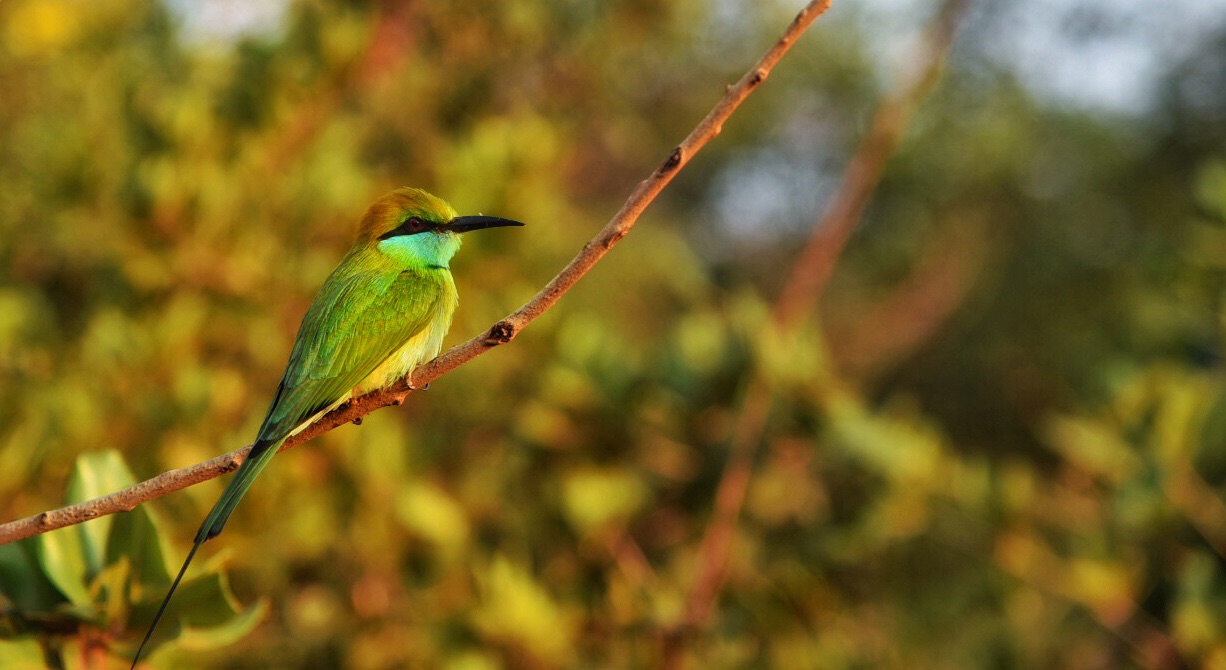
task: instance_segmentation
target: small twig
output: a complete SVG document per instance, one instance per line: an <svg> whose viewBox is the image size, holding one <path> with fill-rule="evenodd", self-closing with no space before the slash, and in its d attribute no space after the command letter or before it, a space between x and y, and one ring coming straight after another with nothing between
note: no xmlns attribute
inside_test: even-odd
<svg viewBox="0 0 1226 670"><path fill-rule="evenodd" d="M413 383L420 387L455 369L494 347L509 342L525 327L550 308L567 292L614 246L628 233L644 210L692 157L720 132L724 123L736 109L765 79L795 41L815 19L829 8L831 0L813 0L796 16L783 35L767 52L724 96L695 128L648 178L639 183L618 212L594 238L587 243L562 271L528 302L484 333L442 354L413 373ZM88 501L0 525L0 545L117 512L131 510L145 502L232 471L240 465L249 450L249 446L183 469L172 470L123 490ZM331 412L283 444L280 450L286 450L385 406L401 404L412 389L407 378L386 389L364 395Z"/></svg>
<svg viewBox="0 0 1226 670"><path fill-rule="evenodd" d="M605 534L602 539L608 552L613 558L623 574L636 588L643 589L658 581L656 575L638 543L623 529L618 532L610 532Z"/></svg>
<svg viewBox="0 0 1226 670"><path fill-rule="evenodd" d="M835 360L834 367L864 386L895 364L908 357L932 339L964 303L971 293L975 278L990 262L990 249L985 237L985 227L976 215L960 217L943 227L926 242L917 265L886 297L870 305L857 307L858 317L840 331L825 333Z"/></svg>
<svg viewBox="0 0 1226 670"><path fill-rule="evenodd" d="M900 92L881 101L871 125L852 158L828 212L815 224L810 240L797 258L790 278L777 301L772 316L777 333L785 337L795 332L804 316L814 310L834 266L867 205L916 108L939 79L957 25L971 0L945 0L922 42L921 66ZM726 578L730 549L751 477L754 456L761 441L774 400L772 386L760 370L751 375L732 433L729 458L717 489L712 517L703 535L698 562L698 573L691 587L683 621L675 629L665 632L663 643L663 668L682 667L684 635L702 625L709 617Z"/></svg>

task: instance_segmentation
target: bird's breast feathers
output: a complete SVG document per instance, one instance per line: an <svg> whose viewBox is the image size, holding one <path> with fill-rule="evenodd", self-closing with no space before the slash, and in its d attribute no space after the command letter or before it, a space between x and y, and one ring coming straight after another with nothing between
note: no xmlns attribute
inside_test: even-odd
<svg viewBox="0 0 1226 670"><path fill-rule="evenodd" d="M403 377L420 365L434 358L441 351L445 334L449 330L457 303L457 294L452 283L448 281L441 296L436 300L434 314L427 325L409 339L380 364L355 387L353 394L355 396L386 387Z"/></svg>

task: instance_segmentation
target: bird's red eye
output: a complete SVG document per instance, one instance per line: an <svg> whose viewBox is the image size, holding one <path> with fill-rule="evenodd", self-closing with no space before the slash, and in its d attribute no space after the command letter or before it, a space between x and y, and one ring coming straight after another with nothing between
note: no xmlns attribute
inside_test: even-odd
<svg viewBox="0 0 1226 670"><path fill-rule="evenodd" d="M406 222L408 226L411 230L418 231L424 229L425 225L423 221L419 218L415 217L411 217Z"/></svg>

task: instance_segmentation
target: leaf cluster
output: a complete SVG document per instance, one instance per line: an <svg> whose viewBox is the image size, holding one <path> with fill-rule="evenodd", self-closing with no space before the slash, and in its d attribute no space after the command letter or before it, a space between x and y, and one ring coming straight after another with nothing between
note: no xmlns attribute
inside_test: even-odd
<svg viewBox="0 0 1226 670"><path fill-rule="evenodd" d="M131 653L151 621L172 578L161 522L148 506L0 546L0 591L4 596L0 633L0 656L8 667L98 667L99 659L114 653ZM254 628L267 610L263 601L243 609L235 601L226 580L215 561L182 583L180 596L166 612L167 625L150 642L151 652L170 639L192 649L206 650L232 643ZM63 503L75 504L136 483L118 451L87 452L77 459Z"/></svg>

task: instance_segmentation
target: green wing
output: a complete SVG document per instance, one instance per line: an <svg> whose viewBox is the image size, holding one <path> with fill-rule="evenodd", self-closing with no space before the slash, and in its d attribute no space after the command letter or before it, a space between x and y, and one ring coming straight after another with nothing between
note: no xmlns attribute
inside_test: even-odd
<svg viewBox="0 0 1226 670"><path fill-rule="evenodd" d="M346 257L325 283L302 321L287 369L252 449L198 530L194 544L156 614L135 656L133 668L201 544L220 533L231 514L284 439L300 424L338 401L408 340L428 326L436 314L439 303L447 295L445 274L430 272L381 270L382 258L361 255L371 253L361 249Z"/></svg>
<svg viewBox="0 0 1226 670"><path fill-rule="evenodd" d="M303 319L284 376L259 432L258 441L272 442L283 439L303 422L340 400L408 340L426 328L434 317L444 290L436 273L412 271L362 272L363 258L347 258L327 280Z"/></svg>

